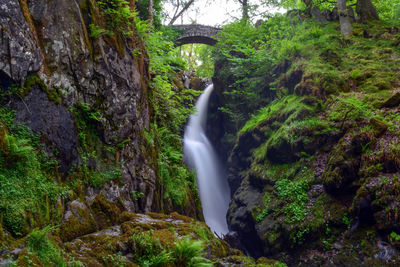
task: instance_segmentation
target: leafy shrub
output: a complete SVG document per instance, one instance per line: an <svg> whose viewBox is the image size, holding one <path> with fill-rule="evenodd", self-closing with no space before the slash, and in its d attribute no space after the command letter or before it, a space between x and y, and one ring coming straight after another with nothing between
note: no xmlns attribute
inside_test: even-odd
<svg viewBox="0 0 400 267"><path fill-rule="evenodd" d="M188 237L184 237L179 241L175 243L175 248L173 252L174 262L177 266L199 267L203 267L212 266L211 262L207 259L203 257L203 245L201 241L193 241Z"/></svg>
<svg viewBox="0 0 400 267"><path fill-rule="evenodd" d="M128 1L122 0L97 0L98 5L101 7L102 13L106 20L107 28L110 32L117 32L126 35L132 34L132 20L134 17L134 12L130 9L130 5ZM93 31L92 34L93 36Z"/></svg>
<svg viewBox="0 0 400 267"><path fill-rule="evenodd" d="M393 241L398 242L400 241L400 235L395 232L391 232L390 237Z"/></svg>
<svg viewBox="0 0 400 267"><path fill-rule="evenodd" d="M287 179L280 179L275 183L275 187L277 194L280 199L284 199L287 203L286 207L283 210L285 214L289 215L287 222L299 222L303 220L307 213L305 204L307 203L308 199L307 193L308 187L307 182L303 180L297 181L291 181Z"/></svg>
<svg viewBox="0 0 400 267"><path fill-rule="evenodd" d="M144 196L144 193L133 190L130 193L131 198L133 201L137 201L139 199Z"/></svg>
<svg viewBox="0 0 400 267"><path fill-rule="evenodd" d="M156 237L155 239L151 232L132 234L130 241L131 248L134 253L134 261L142 266L172 266L173 263L174 266L205 267L212 266L210 261L203 257L203 245L201 241L195 241L186 236L174 243L173 247L164 248L161 243Z"/></svg>
<svg viewBox="0 0 400 267"><path fill-rule="evenodd" d="M54 178L55 168L56 164L52 161L50 165L47 155L33 147L38 144L38 138L30 133L27 127L20 125L16 125L13 120L15 112L4 109L0 109L0 116L0 134L0 211L3 215L3 222L7 230L16 235L23 235L28 231L27 220L29 215L33 225L38 225L50 222L50 205L56 202L58 196L62 193L63 189L55 183Z"/></svg>
<svg viewBox="0 0 400 267"><path fill-rule="evenodd" d="M35 253L42 263L46 266L52 265L62 267L67 266L63 259L62 252L49 238L46 234L52 229L48 226L40 230L38 229L33 229L33 231L28 235L27 242L28 247L31 252Z"/></svg>
<svg viewBox="0 0 400 267"><path fill-rule="evenodd" d="M154 32L149 34L146 40L146 44L150 59L150 71L155 74L151 82L152 89L150 98L151 104L154 110L154 121L151 125L150 131L144 133L148 142L160 148L158 159L159 175L162 179L165 199L171 199L175 205L183 205L188 197L189 191L197 192L194 180L194 176L185 166L183 160L181 137L181 131L185 122L194 109L192 104L194 97L199 94L193 90L181 89L176 89L172 83L177 71L185 69L185 63L179 56L173 44L170 40L174 32Z"/></svg>

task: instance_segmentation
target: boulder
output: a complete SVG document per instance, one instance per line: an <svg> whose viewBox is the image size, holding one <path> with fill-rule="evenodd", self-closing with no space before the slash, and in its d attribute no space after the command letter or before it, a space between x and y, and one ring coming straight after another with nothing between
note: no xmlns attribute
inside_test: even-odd
<svg viewBox="0 0 400 267"><path fill-rule="evenodd" d="M382 107L391 108L396 107L400 105L400 92L398 92L396 93L390 97L385 101L382 103Z"/></svg>

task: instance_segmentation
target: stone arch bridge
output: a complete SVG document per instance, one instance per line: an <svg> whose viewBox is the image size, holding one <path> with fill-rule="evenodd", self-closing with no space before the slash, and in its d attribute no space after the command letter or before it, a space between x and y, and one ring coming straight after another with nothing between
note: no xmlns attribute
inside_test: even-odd
<svg viewBox="0 0 400 267"><path fill-rule="evenodd" d="M172 28L176 29L181 33L176 40L176 45L178 46L191 43L200 43L210 45L215 45L217 41L216 35L222 30L219 28L214 27L196 24L189 25L173 25Z"/></svg>

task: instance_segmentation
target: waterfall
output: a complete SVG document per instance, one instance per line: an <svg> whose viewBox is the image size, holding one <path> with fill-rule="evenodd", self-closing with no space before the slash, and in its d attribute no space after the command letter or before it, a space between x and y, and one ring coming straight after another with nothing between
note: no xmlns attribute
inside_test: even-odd
<svg viewBox="0 0 400 267"><path fill-rule="evenodd" d="M220 236L228 232L228 228L226 220L226 215L229 204L230 197L229 192L229 187L225 173L213 148L210 142L206 136L205 131L209 98L213 90L213 85L209 85L205 90L196 103L196 107L197 111L191 115L189 122L185 130L184 139L184 150L185 160L189 167L195 170L199 192L206 224L216 233Z"/></svg>

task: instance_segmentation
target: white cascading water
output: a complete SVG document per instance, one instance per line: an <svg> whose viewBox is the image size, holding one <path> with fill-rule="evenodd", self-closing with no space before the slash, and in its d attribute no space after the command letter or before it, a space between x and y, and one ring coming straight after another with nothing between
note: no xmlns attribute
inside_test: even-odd
<svg viewBox="0 0 400 267"><path fill-rule="evenodd" d="M184 139L184 150L185 160L189 167L196 171L197 182L205 220L207 225L217 234L221 236L228 232L228 228L226 220L226 215L230 199L230 189L224 171L210 142L206 136L205 131L209 98L213 90L213 85L209 85L204 91L197 101L196 106L197 111L190 117L189 122L185 130Z"/></svg>

